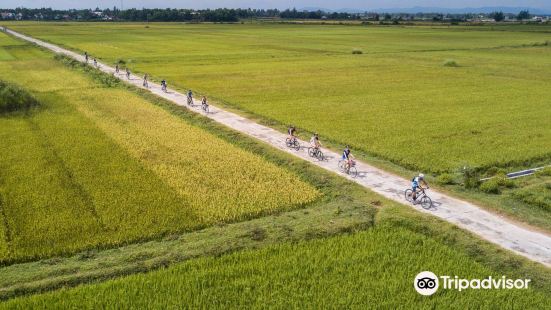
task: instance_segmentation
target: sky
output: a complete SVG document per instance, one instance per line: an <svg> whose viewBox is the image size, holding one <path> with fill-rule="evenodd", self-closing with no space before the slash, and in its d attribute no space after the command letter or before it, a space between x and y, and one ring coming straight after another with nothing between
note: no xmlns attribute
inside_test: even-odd
<svg viewBox="0 0 551 310"><path fill-rule="evenodd" d="M282 9L295 7L298 9L308 7L315 7L331 9L353 8L358 9L397 8L424 7L436 7L453 8L498 6L503 7L526 7L551 9L551 0L449 0L445 1L439 0L320 0L299 0L295 1L285 0L203 0L158 0L154 1L148 0L122 0L124 8L169 8L192 8L197 9L226 7L231 8L277 8ZM61 9L76 8L93 8L98 7L103 8L121 7L121 0L5 0L0 0L0 8L10 8L21 7L34 8L49 7Z"/></svg>

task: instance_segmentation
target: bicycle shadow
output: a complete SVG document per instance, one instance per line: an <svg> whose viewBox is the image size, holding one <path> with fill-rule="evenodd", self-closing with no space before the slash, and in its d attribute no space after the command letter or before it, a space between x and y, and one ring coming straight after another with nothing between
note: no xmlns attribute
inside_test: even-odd
<svg viewBox="0 0 551 310"><path fill-rule="evenodd" d="M437 201L432 201L432 206L428 209L426 210L434 211L438 211L438 207L442 205L442 203Z"/></svg>

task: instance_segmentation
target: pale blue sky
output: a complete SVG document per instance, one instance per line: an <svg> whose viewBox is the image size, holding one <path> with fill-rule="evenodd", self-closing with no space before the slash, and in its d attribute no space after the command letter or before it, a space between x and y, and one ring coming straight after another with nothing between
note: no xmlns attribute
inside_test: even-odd
<svg viewBox="0 0 551 310"><path fill-rule="evenodd" d="M133 7L140 8L144 7L151 8L197 8L195 9L207 8L230 7L235 8L239 7L244 8L289 8L318 7L330 9L352 8L363 9L388 8L406 8L419 6L426 7L440 7L453 8L495 6L522 7L527 7L551 9L551 0L449 0L445 1L439 0L374 0L370 1L352 0L299 0L295 1L283 0L273 0L271 1L261 0L158 0L154 1L142 0L123 0L125 9ZM0 3L0 8L31 7L29 8L45 7L60 8L64 9L69 8L93 8L98 7L103 8L116 6L120 8L121 0L2 0Z"/></svg>

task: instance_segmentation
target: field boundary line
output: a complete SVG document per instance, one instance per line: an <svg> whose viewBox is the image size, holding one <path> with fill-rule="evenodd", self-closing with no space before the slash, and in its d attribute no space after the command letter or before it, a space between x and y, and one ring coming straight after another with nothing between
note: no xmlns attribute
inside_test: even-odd
<svg viewBox="0 0 551 310"><path fill-rule="evenodd" d="M209 118L234 130L238 131L270 145L275 148L300 158L327 170L338 174L376 193L422 212L433 215L447 221L473 233L486 240L543 265L551 268L551 235L532 229L525 225L521 225L466 201L455 198L437 191L431 190L429 194L434 202L434 207L427 211L420 206L407 203L404 198L404 190L410 187L410 181L360 161L356 164L359 174L356 178L340 173L337 165L341 155L328 149L322 149L327 159L322 162L310 157L304 147L299 150L289 149L285 144L286 135L266 126L261 125L234 113L212 106L209 113L201 112L200 101L194 100L192 107L188 105L185 95L170 89L165 93L158 84L149 81L149 87L143 87L142 78L134 75L127 79L124 73L116 74L114 68L98 61L98 69L140 89L145 89L156 95L173 103ZM52 44L27 36L6 28L5 32L21 39L45 48L55 53L62 54L84 63L86 62L84 56ZM298 140L302 146L308 146L307 142Z"/></svg>

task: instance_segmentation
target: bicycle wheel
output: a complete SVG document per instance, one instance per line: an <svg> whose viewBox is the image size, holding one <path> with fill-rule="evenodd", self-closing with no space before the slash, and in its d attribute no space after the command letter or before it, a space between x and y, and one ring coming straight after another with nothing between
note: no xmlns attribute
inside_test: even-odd
<svg viewBox="0 0 551 310"><path fill-rule="evenodd" d="M314 157L316 156L315 149L311 147L309 147L308 150L308 154L310 157Z"/></svg>
<svg viewBox="0 0 551 310"><path fill-rule="evenodd" d="M290 138L286 138L285 142L287 147L291 147L292 146L291 139Z"/></svg>
<svg viewBox="0 0 551 310"><path fill-rule="evenodd" d="M339 170L342 172L344 172L345 168L345 161L343 160L339 160L338 165Z"/></svg>
<svg viewBox="0 0 551 310"><path fill-rule="evenodd" d="M324 156L322 152L319 150L318 149L316 156L319 161L323 161L324 160Z"/></svg>
<svg viewBox="0 0 551 310"><path fill-rule="evenodd" d="M296 138L293 142L293 146L297 152L298 151L300 150L300 144Z"/></svg>
<svg viewBox="0 0 551 310"><path fill-rule="evenodd" d="M413 201L413 196L412 198L413 193L412 189L406 189L404 193L404 194L406 201L411 202Z"/></svg>
<svg viewBox="0 0 551 310"><path fill-rule="evenodd" d="M421 206L425 209L431 209L432 205L432 201L430 197L426 196L425 196L421 198Z"/></svg>
<svg viewBox="0 0 551 310"><path fill-rule="evenodd" d="M356 168L356 167L353 166L349 168L348 174L354 178L356 178L358 176L358 172Z"/></svg>

